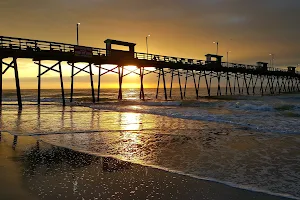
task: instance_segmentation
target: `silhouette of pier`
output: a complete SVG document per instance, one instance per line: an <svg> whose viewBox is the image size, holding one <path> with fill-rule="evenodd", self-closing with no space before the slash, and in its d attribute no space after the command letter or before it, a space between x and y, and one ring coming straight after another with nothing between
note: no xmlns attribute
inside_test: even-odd
<svg viewBox="0 0 300 200"><path fill-rule="evenodd" d="M22 100L17 59L24 58L32 59L33 63L37 65L38 69L37 81L38 85L38 94L37 103L41 104L41 86L42 76L48 72L53 71L58 73L60 78L61 91L63 105L66 105L63 76L62 71L62 62L67 62L71 69L71 92L70 101L73 102L74 81L74 77L80 73L88 73L90 78L92 103L100 100L101 77L109 72L116 73L118 77L119 88L118 93L118 99L122 100L122 92L123 78L132 73L139 75L140 79L140 99L145 99L144 84L144 77L149 74L154 73L158 75L157 85L156 98L158 98L160 85L163 84L163 92L165 101L172 97L172 93L175 82L177 78L181 99L186 98L186 92L188 80L192 81L195 89L195 96L198 100L201 80L205 83L207 91L207 96L211 96L212 80L216 78L218 85L217 96L222 96L221 81L225 81L226 85L225 95L248 95L256 93L256 88L259 88L259 94L263 95L267 93L272 94L279 94L289 92L300 92L300 73L296 71L296 67L291 66L286 69L281 69L268 67L268 63L258 62L254 65L239 64L235 63L222 62L222 56L210 54L206 54L206 60L191 59L135 52L135 44L121 41L108 39L104 41L106 45L105 49L53 42L20 38L0 36L0 57L1 63L0 68L2 73L0 73L0 105L2 105L2 94L3 90L2 77L11 67L14 71L16 88L19 108L22 109ZM97 99L95 95L92 66L96 66L98 70ZM128 51L113 49L111 45L119 45L128 47ZM49 61L57 61L54 65L48 66L42 62ZM117 66L110 69L101 66L107 64L111 64ZM167 76L170 80L170 87L167 88L166 80ZM3 61L7 58L13 58L9 64ZM125 66L138 66L135 70L130 69ZM85 67L78 66L77 63L86 63Z"/></svg>

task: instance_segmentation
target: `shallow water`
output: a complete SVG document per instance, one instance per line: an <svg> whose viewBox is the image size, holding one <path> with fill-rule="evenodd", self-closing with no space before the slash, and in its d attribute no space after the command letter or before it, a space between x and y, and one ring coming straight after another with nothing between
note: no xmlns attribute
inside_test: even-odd
<svg viewBox="0 0 300 200"><path fill-rule="evenodd" d="M274 196L231 187L223 184L199 180L195 178L178 174L168 172L150 167L142 166L118 160L108 157L95 156L47 144L43 142L37 142L33 137L19 136L18 143L15 149L11 149L11 143L13 139L11 135L4 133L0 145L0 168L0 195L2 200L21 199L45 199L43 200L61 199L150 199L156 200L161 199L165 200L172 199L196 199L219 200L228 199L237 200L242 199L249 200L254 199L277 200L283 200L288 199Z"/></svg>
<svg viewBox="0 0 300 200"><path fill-rule="evenodd" d="M38 107L33 105L26 105L22 112L18 112L15 106L4 105L1 115L1 129L14 134L27 135L34 135L49 143L93 154L114 157L123 160L185 174L204 179L222 182L233 186L272 193L288 195L300 198L300 145L299 118L299 96L295 95L238 98L234 100L222 100L178 101L165 102L149 100L145 102L135 101L126 101L120 102L110 101L96 105L74 106L68 106L64 108L58 105L46 105Z"/></svg>

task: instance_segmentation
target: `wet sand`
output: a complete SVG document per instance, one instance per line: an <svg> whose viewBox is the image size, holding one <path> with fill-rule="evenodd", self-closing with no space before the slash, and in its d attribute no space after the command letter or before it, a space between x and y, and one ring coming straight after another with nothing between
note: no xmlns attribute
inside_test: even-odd
<svg viewBox="0 0 300 200"><path fill-rule="evenodd" d="M206 199L210 200L227 199L264 199L269 200L286 199L266 194L239 189L213 182L205 181L152 168L129 163L110 158L98 157L81 153L66 149L49 145L42 142L38 143L33 137L19 137L15 150L12 146L13 142L13 137L7 133L2 133L2 138L0 144L0 200L13 199L102 199Z"/></svg>

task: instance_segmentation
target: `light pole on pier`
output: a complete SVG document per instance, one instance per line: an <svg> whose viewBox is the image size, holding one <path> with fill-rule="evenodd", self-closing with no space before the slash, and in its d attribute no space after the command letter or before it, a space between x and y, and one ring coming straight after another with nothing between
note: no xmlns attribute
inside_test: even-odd
<svg viewBox="0 0 300 200"><path fill-rule="evenodd" d="M216 54L217 55L218 55L219 43L218 41L212 43L216 44L217 49Z"/></svg>
<svg viewBox="0 0 300 200"><path fill-rule="evenodd" d="M272 62L270 62L272 69L274 66L274 57L275 55L271 53L269 55L271 56L271 60L270 61Z"/></svg>
<svg viewBox="0 0 300 200"><path fill-rule="evenodd" d="M76 26L76 31L77 35L76 33L77 41L77 45L79 45L79 27L80 23L77 23Z"/></svg>
<svg viewBox="0 0 300 200"><path fill-rule="evenodd" d="M148 37L150 37L150 34L146 36L146 42L147 56L147 61L148 59Z"/></svg>
<svg viewBox="0 0 300 200"><path fill-rule="evenodd" d="M229 53L232 51L227 51L227 68L229 65Z"/></svg>

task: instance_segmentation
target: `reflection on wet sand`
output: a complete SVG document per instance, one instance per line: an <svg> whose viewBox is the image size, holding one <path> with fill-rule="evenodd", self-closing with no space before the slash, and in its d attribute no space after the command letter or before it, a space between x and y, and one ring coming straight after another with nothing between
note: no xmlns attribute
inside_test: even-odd
<svg viewBox="0 0 300 200"><path fill-rule="evenodd" d="M23 112L18 115L16 110L7 108L2 111L1 120L1 130L9 130L14 133L22 135L34 135L44 142L78 151L100 156L111 157L140 164L160 167L164 169L177 171L201 177L208 177L223 181L256 187L280 193L290 190L290 194L296 194L300 183L294 174L300 170L293 164L297 162L298 149L292 147L299 146L299 136L287 136L283 135L279 137L275 134L268 134L245 130L226 124L182 119L146 114L123 112L113 112L73 106L62 108L58 106L32 107L24 107ZM104 170L102 164L96 165L102 167L101 171L114 171L115 164L104 164ZM266 173L265 167L269 167L271 171ZM275 159L277 168L273 170ZM272 176L272 179L267 178L266 174ZM126 170L126 165L120 165ZM280 151L284 148L287 153ZM18 144L14 149L18 150ZM279 167L282 171L277 170Z"/></svg>
<svg viewBox="0 0 300 200"><path fill-rule="evenodd" d="M27 150L22 158L22 163L24 167L24 175L30 171L30 175L36 175L37 171L35 170L45 165L49 168L47 172L53 171L57 171L56 169L63 163L67 163L70 167L75 169L88 166L92 164L97 163L101 166L102 166L102 170L107 172L118 171L126 169L129 169L131 163L122 161L107 157L98 157L91 155L59 147L51 146L45 144L41 145L45 148L41 151L40 148L40 143L37 143L37 146L31 147L33 148Z"/></svg>
<svg viewBox="0 0 300 200"><path fill-rule="evenodd" d="M104 112L88 108L72 106L68 107L63 107L51 105L47 106L24 106L24 107L22 112L18 112L12 107L6 107L0 116L1 119L0 130L7 131L16 135L35 135L54 134L77 133L105 132L118 131L137 131L146 130L169 131L171 130L178 131L178 129L185 129L194 124L187 124L184 120L178 119L170 120L166 123L168 117L158 117L154 115L147 115L138 113L120 112ZM196 124L200 124L199 128L201 128L201 121Z"/></svg>
<svg viewBox="0 0 300 200"><path fill-rule="evenodd" d="M12 141L11 136L5 135L4 142L0 143L0 149L6 153L5 156L0 154L1 164L5 166L0 170L0 188L6 188L13 178L14 184L13 191L8 192L0 190L0 195L1 199L42 199L46 200L61 199L132 199L151 199L155 200L162 199L166 200L171 199L207 199L211 200L230 199L265 199L269 200L282 199L268 195L233 188L219 184L202 181L192 178L137 165L106 157L99 157L73 151L68 149L52 146L44 143L36 144L34 140L30 137L19 137L19 144L17 150L13 152L7 143ZM4 176L5 172L10 172L10 176ZM15 171L10 171L13 167Z"/></svg>

